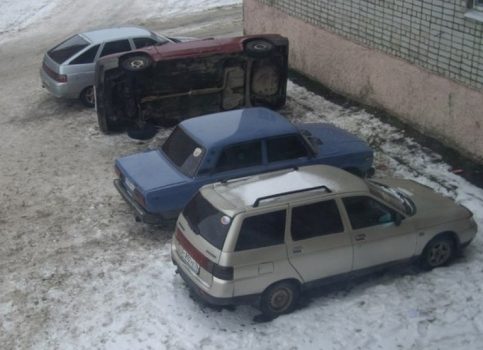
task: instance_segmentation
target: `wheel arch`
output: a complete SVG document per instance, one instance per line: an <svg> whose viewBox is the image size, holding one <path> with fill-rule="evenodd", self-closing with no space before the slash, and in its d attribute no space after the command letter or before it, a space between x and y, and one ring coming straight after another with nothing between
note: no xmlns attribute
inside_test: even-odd
<svg viewBox="0 0 483 350"><path fill-rule="evenodd" d="M297 287L301 293L302 289L303 283L298 279L295 277L289 277L283 279L277 280L268 285L263 291L262 294L270 288L275 285L281 283L285 282L290 283Z"/></svg>
<svg viewBox="0 0 483 350"><path fill-rule="evenodd" d="M458 251L460 247L460 241L457 235L454 231L448 230L447 231L443 231L436 234L426 243L422 251L423 254L429 245L435 240L443 237L447 237L451 239L453 244L456 251Z"/></svg>

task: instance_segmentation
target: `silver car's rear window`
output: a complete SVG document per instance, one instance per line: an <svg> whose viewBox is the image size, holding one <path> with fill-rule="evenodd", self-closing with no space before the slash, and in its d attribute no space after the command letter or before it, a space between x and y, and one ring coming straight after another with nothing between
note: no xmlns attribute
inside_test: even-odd
<svg viewBox="0 0 483 350"><path fill-rule="evenodd" d="M193 231L201 236L212 245L221 250L223 247L228 231L230 227L231 219L211 205L202 195L198 192L187 205L183 211L183 216L185 217Z"/></svg>
<svg viewBox="0 0 483 350"><path fill-rule="evenodd" d="M74 35L49 51L48 54L54 61L60 64L64 62L75 54L79 52L90 44L90 43L78 35Z"/></svg>

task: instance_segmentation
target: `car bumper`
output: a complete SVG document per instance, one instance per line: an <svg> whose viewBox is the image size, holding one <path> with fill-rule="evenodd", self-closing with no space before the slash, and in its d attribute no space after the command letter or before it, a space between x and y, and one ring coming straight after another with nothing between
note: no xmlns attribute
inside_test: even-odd
<svg viewBox="0 0 483 350"><path fill-rule="evenodd" d="M130 206L134 210L135 214L136 220L149 224L160 224L168 220L162 215L148 212L135 201L127 191L122 184L120 179L115 179L113 182L115 187L124 199Z"/></svg>
<svg viewBox="0 0 483 350"><path fill-rule="evenodd" d="M72 89L68 83L60 83L54 80L41 68L40 71L40 76L42 87L47 89L50 93L56 97L61 98L77 98L79 94L78 91L72 91Z"/></svg>
<svg viewBox="0 0 483 350"><path fill-rule="evenodd" d="M195 283L178 263L172 255L172 262L177 268L176 272L181 276L184 281L188 286L193 293L193 296L201 302L211 305L219 306L240 305L255 304L259 301L260 295L253 295L233 297L226 297L222 298L213 296L209 294Z"/></svg>

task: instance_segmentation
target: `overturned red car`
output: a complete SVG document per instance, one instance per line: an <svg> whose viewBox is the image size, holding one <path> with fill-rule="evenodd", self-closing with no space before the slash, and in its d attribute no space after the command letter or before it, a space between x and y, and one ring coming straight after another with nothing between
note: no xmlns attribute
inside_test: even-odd
<svg viewBox="0 0 483 350"><path fill-rule="evenodd" d="M264 34L238 37L196 40L180 43L166 43L103 58L97 62L95 87L97 112L100 129L105 133L116 132L129 128L142 127L147 124L164 126L173 125L181 120L194 116L249 106L263 106L275 109L284 105L286 98L288 59L288 40L280 35L272 34Z"/></svg>

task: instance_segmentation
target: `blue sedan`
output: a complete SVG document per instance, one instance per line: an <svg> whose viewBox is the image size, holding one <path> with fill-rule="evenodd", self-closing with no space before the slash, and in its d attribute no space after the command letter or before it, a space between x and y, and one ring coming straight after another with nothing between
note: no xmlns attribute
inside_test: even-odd
<svg viewBox="0 0 483 350"><path fill-rule="evenodd" d="M160 223L167 219L175 218L198 189L205 184L275 170L314 164L324 164L336 166L361 176L369 175L372 171L373 153L371 149L364 141L349 133L330 124L318 123L308 123L295 125L279 114L266 108L247 108L202 116L185 120L178 125L162 146L158 149L123 157L116 160L115 169L118 177L114 182L116 188L133 209L138 220L152 224Z"/></svg>

